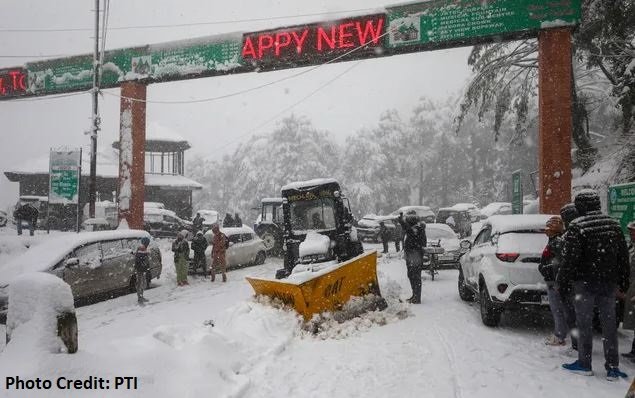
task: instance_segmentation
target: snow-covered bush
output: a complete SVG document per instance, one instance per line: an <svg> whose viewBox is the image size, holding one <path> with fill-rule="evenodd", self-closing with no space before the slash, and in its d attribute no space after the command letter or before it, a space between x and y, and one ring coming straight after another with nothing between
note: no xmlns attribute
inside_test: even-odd
<svg viewBox="0 0 635 398"><path fill-rule="evenodd" d="M29 347L39 351L58 352L67 352L72 353L77 351L77 329L73 296L69 285L57 277L46 273L35 272L21 275L12 280L9 289L9 302L7 318L7 347L12 346Z"/></svg>

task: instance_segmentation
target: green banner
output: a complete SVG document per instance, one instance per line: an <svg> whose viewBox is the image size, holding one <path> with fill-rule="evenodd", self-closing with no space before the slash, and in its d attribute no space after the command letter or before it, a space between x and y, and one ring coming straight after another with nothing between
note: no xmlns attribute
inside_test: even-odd
<svg viewBox="0 0 635 398"><path fill-rule="evenodd" d="M609 186L608 193L608 214L612 217L618 219L620 223L627 240L630 240L630 236L627 230L627 224L635 220L635 183L631 183Z"/></svg>
<svg viewBox="0 0 635 398"><path fill-rule="evenodd" d="M389 36L388 44L390 48L428 44L448 45L448 43L465 41L471 39L494 36L518 34L523 32L562 26L571 26L579 23L581 16L580 0L435 0L431 1L388 7L388 29L393 30Z"/></svg>
<svg viewBox="0 0 635 398"><path fill-rule="evenodd" d="M125 81L142 80L153 82L185 79L189 76L211 75L225 73L244 65L241 56L242 34L199 38L194 40L178 41L140 47L107 51L104 55L102 71L102 87L114 87ZM57 93L90 89L92 87L93 73L92 69L93 61L92 53L86 55L29 63L25 66L28 72L27 93L32 95Z"/></svg>
<svg viewBox="0 0 635 398"><path fill-rule="evenodd" d="M81 150L53 150L50 152L49 189L49 204L78 204L79 200L79 182L81 170Z"/></svg>
<svg viewBox="0 0 635 398"><path fill-rule="evenodd" d="M522 171L518 170L512 173L512 214L523 214L523 200L522 177Z"/></svg>

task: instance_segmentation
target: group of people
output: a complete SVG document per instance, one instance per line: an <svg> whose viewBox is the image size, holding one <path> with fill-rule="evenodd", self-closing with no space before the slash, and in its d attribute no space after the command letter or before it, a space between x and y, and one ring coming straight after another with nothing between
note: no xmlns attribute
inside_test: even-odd
<svg viewBox="0 0 635 398"><path fill-rule="evenodd" d="M13 213L13 217L16 222L17 230L17 235L22 235L23 223L27 223L29 230L30 236L34 236L34 229L36 228L39 215L39 211L36 207L31 204L27 202L18 202L15 208Z"/></svg>
<svg viewBox="0 0 635 398"><path fill-rule="evenodd" d="M222 224L223 228L234 227L242 227L243 223L238 213L235 213L233 217L228 213L226 213L225 217Z"/></svg>
<svg viewBox="0 0 635 398"><path fill-rule="evenodd" d="M635 282L631 283L633 260L629 258L629 250L619 223L608 215L602 214L599 195L595 191L587 190L578 194L573 203L565 205L560 212L560 216L549 219L546 226L548 242L543 252L539 269L547 284L549 303L554 320L554 333L544 342L549 346L565 346L565 339L570 333L572 348L578 352L578 359L572 363L562 364L563 368L577 374L592 375L593 322L596 311L601 323L607 379L614 380L628 376L619 369L616 299L623 299L625 306L624 327L635 329ZM632 244L635 240L635 221L629 224L632 256ZM635 360L635 339L632 351L624 356Z"/></svg>

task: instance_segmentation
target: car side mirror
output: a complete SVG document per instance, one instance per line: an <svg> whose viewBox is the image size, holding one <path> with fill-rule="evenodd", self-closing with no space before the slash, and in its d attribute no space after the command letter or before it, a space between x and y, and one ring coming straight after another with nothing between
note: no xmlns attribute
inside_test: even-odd
<svg viewBox="0 0 635 398"><path fill-rule="evenodd" d="M463 254L468 252L469 251L470 251L472 245L470 241L468 240L464 240L460 242L460 252Z"/></svg>
<svg viewBox="0 0 635 398"><path fill-rule="evenodd" d="M74 257L67 259L64 264L65 264L65 267L70 268L75 267L79 265L79 259L75 257Z"/></svg>

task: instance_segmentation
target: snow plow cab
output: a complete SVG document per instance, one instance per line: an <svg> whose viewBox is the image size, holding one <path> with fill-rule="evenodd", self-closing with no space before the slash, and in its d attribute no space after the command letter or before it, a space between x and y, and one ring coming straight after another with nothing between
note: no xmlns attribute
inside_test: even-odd
<svg viewBox="0 0 635 398"><path fill-rule="evenodd" d="M376 273L377 255L376 251L370 251L365 253L353 230L353 218L348 201L342 194L338 182L333 179L318 179L288 184L282 188L283 232L284 267L276 272L276 279L247 278L257 294L276 298L296 309L307 321L320 312L340 310L352 297L372 297L367 302L371 308L385 308L386 302L381 298Z"/></svg>

